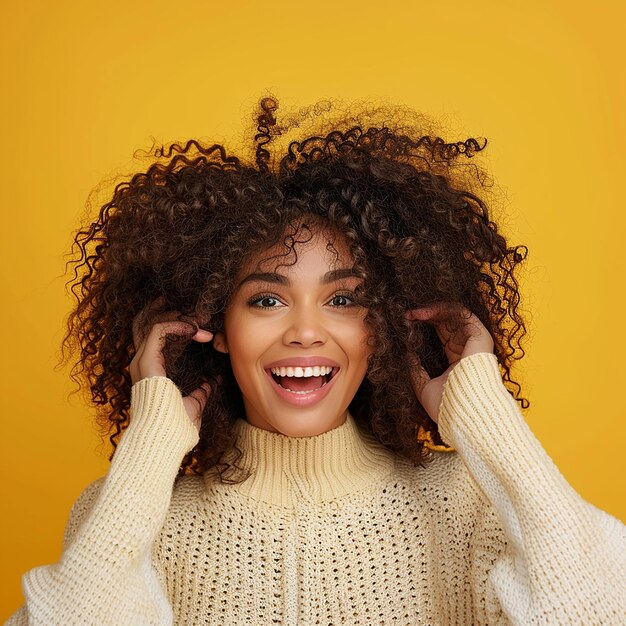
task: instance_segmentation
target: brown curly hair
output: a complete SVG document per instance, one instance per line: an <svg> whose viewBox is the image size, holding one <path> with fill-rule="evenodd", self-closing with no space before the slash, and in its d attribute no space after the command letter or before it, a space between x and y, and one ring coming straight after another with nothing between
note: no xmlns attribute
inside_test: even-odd
<svg viewBox="0 0 626 626"><path fill-rule="evenodd" d="M163 304L153 315L172 309L202 321L201 326L214 332L221 329L236 275L248 258L281 242L290 256L303 223L324 224L348 242L356 270L364 280L358 302L367 308L366 322L376 340L366 377L348 408L358 423L384 445L418 465L431 460L433 454L416 435L418 429L436 444L442 445L435 425L417 399L409 377L408 353L417 354L430 376L438 376L449 366L442 346L432 325L405 320L406 310L442 301L461 302L479 318L492 335L505 384L521 389L510 377L511 363L525 355L519 340L527 333L518 309L520 298L514 271L528 253L525 246L510 247L490 217L485 198L493 186L483 168L470 161L488 142L473 138L450 143L424 130L428 124L420 113L418 127L390 123L388 119L407 117L407 109L386 107L359 114L372 119L382 112L387 121L368 127L353 111L332 122L315 122L319 130L270 153L270 144L286 139L292 129L330 109L325 101L280 124L276 120L277 100L272 96L260 99L252 159L230 155L222 144L207 145L195 140L154 148L147 154L153 160L147 169L116 185L111 199L102 206L96 220L76 232L72 249L74 273L68 284L78 303L69 315L62 347L62 362L76 354L70 377L80 386L85 381L98 411L98 420L114 448L129 421L131 382L128 367L133 356L132 319L159 296ZM235 447L231 426L237 417L245 417L242 399L227 356L204 344L169 336L165 351L167 373L185 394L207 381L212 391L203 413L199 443L183 460L179 473L202 473L216 468L224 481L226 451ZM516 397L526 409L528 400Z"/></svg>

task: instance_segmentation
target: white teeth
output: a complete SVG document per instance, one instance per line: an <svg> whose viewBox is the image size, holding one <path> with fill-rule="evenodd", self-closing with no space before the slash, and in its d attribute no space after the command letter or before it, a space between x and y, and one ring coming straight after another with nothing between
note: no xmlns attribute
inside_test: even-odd
<svg viewBox="0 0 626 626"><path fill-rule="evenodd" d="M312 392L319 390L317 389L307 391L303 390L299 391L284 388L285 391L296 394L307 394L314 393ZM325 381L322 386L319 388L323 388L327 383Z"/></svg>
<svg viewBox="0 0 626 626"><path fill-rule="evenodd" d="M324 376L330 374L333 368L329 366L315 366L311 367L275 367L270 370L274 375L281 377L287 376L292 377L301 377Z"/></svg>

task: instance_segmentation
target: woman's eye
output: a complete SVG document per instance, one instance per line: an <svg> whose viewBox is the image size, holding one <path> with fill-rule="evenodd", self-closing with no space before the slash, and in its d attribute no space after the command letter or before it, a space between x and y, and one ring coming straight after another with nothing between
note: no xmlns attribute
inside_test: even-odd
<svg viewBox="0 0 626 626"><path fill-rule="evenodd" d="M353 303L351 298L347 295L337 294L332 298L330 302L331 302L333 306L342 307L351 306Z"/></svg>
<svg viewBox="0 0 626 626"><path fill-rule="evenodd" d="M259 308L274 308L280 303L277 299L271 296L262 296L255 299L250 302L251 306L256 306Z"/></svg>
<svg viewBox="0 0 626 626"><path fill-rule="evenodd" d="M255 302L258 304L258 305L265 309L270 309L274 307L275 307L278 302L279 301L275 298L271 298L267 297L268 298L261 298Z"/></svg>

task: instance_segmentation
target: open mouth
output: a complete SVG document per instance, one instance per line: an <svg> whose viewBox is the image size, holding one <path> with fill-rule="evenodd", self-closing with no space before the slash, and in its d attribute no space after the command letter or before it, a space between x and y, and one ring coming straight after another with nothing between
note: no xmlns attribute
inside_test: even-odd
<svg viewBox="0 0 626 626"><path fill-rule="evenodd" d="M274 381L285 390L295 394L305 394L310 393L325 386L339 371L339 367L321 366L315 366L311 367L272 367L269 371Z"/></svg>

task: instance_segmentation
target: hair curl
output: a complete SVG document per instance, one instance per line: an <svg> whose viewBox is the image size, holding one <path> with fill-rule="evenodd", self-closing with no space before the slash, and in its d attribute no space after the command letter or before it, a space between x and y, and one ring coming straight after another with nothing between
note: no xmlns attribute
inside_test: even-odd
<svg viewBox="0 0 626 626"><path fill-rule="evenodd" d="M487 141L470 138L452 144L425 130L423 115L419 127L410 129L385 122L372 127L346 113L328 128L270 152L269 146L305 120L330 110L326 101L279 125L275 113L279 104L273 96L260 99L253 160L231 155L222 144L205 145L195 140L154 148L149 154L154 160L147 169L116 185L111 199L101 207L98 217L74 236L74 275L68 283L78 302L68 317L61 360L77 355L70 375L80 388L86 382L98 411L98 421L114 448L129 421L131 382L128 367L134 354L132 319L159 296L163 304L153 315L172 309L206 322L202 327L220 331L235 279L244 261L282 241L287 253L294 253L294 236L304 224L314 229L321 224L346 239L364 286L359 299L368 311L365 320L376 339L367 374L349 408L358 423L384 445L419 465L431 460L433 454L416 435L418 429L436 444L442 444L437 428L415 396L409 376L408 353L417 354L431 377L441 374L449 364L432 325L406 321L404 311L440 301L461 302L490 330L505 384L521 389L510 377L511 362L525 355L519 341L527 332L518 308L520 297L514 272L529 250L524 246L510 247L490 217L485 198L489 184L484 169L462 161L485 149ZM217 468L223 481L230 466L222 455L234 446L231 427L236 417L244 415L242 398L227 357L208 345L169 336L165 351L168 374L185 394L208 381L212 392L204 410L199 443L183 460L179 473L201 473ZM525 398L516 397L525 409L530 404ZM382 114L393 118L388 106Z"/></svg>

